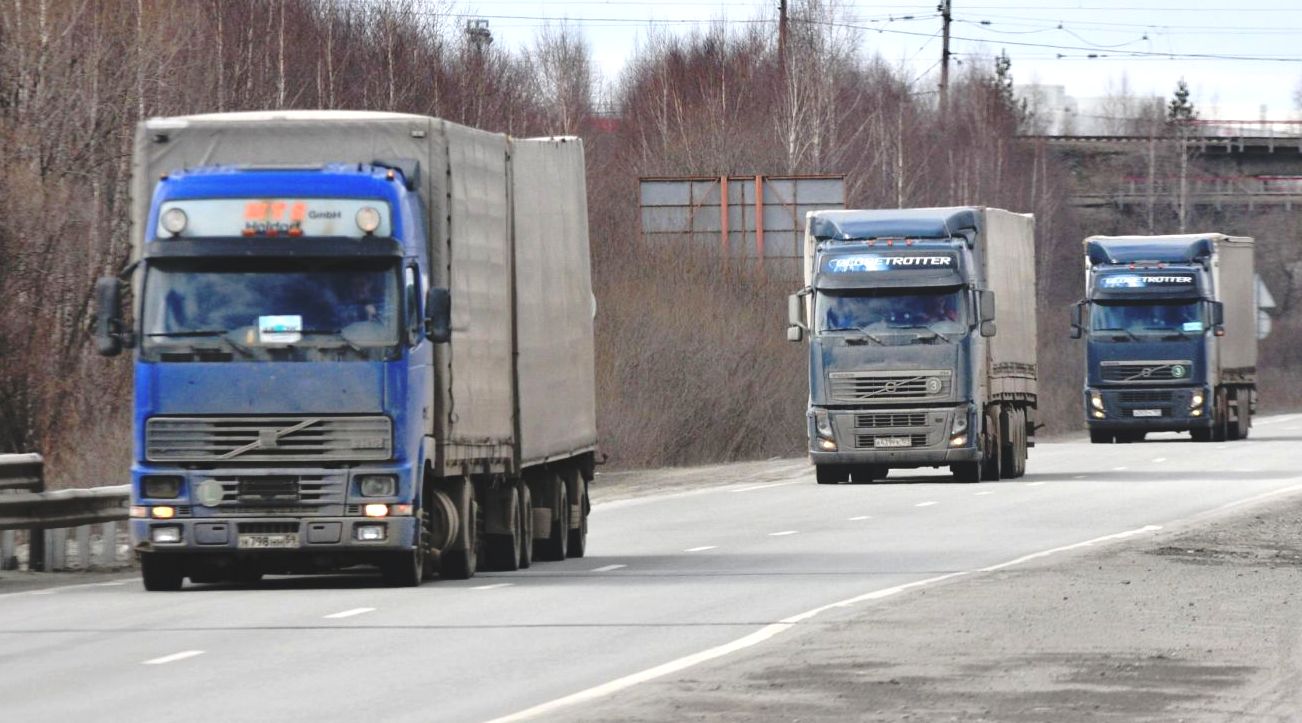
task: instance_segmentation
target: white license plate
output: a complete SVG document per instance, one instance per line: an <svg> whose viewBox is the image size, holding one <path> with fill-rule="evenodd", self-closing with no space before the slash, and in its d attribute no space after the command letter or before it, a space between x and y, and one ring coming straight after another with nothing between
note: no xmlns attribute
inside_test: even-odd
<svg viewBox="0 0 1302 723"><path fill-rule="evenodd" d="M874 447L881 448L886 448L911 447L911 439L908 437L878 437L874 439Z"/></svg>
<svg viewBox="0 0 1302 723"><path fill-rule="evenodd" d="M238 540L238 547L245 549L260 549L293 548L299 547L299 537L297 533L285 533L281 534L240 534Z"/></svg>
<svg viewBox="0 0 1302 723"><path fill-rule="evenodd" d="M1137 417L1162 417L1162 410L1158 409L1134 409L1132 412L1132 416Z"/></svg>

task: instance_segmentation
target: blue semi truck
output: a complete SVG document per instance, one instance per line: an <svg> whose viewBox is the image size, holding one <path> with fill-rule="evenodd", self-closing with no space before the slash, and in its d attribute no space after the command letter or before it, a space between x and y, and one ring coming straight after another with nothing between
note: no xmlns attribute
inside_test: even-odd
<svg viewBox="0 0 1302 723"><path fill-rule="evenodd" d="M1086 340L1083 410L1092 443L1139 442L1150 432L1189 432L1195 441L1222 441L1247 437L1256 403L1257 319L1253 239L1214 233L1155 236L1092 236L1085 240L1086 298L1076 305L1071 334Z"/></svg>
<svg viewBox="0 0 1302 723"><path fill-rule="evenodd" d="M96 338L101 354L135 350L131 533L147 590L174 590L191 582L252 581L267 573L304 573L367 565L378 567L389 585L417 585L428 575L467 579L483 566L511 571L533 561L584 555L596 439L591 290L582 145L574 138L516 139L417 115L357 112L227 113L147 120L138 127L134 158L133 261L123 275L97 284ZM132 314L122 313L122 281L130 282Z"/></svg>

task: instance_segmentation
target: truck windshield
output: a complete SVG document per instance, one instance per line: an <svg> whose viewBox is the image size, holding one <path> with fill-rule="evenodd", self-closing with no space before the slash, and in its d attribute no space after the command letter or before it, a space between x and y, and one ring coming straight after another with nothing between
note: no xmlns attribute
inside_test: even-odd
<svg viewBox="0 0 1302 723"><path fill-rule="evenodd" d="M200 354L205 359L234 359L268 361L301 361L392 358L398 347L400 315L397 266L393 259L363 260L218 260L206 259L151 263L144 282L142 353L151 358L167 353L169 359L184 360L187 354Z"/></svg>
<svg viewBox="0 0 1302 723"><path fill-rule="evenodd" d="M966 330L963 297L958 288L923 290L914 289L887 289L834 291L824 290L817 293L815 313L818 332L854 331L871 332L899 330L903 331L925 329L939 334L960 333Z"/></svg>
<svg viewBox="0 0 1302 723"><path fill-rule="evenodd" d="M1201 305L1197 301L1179 300L1165 300L1140 303L1132 301L1117 303L1096 301L1091 307L1091 331L1105 335L1112 333L1122 338L1141 335L1177 335L1200 334L1204 328Z"/></svg>

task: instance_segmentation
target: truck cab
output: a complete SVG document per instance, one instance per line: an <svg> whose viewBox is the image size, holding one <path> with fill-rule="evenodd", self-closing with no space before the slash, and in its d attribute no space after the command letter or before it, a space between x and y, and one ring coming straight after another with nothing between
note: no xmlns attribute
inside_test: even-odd
<svg viewBox="0 0 1302 723"><path fill-rule="evenodd" d="M148 582L169 582L182 573L198 581L257 578L262 572L295 572L366 562L399 577L406 571L417 534L422 457L421 416L428 416L426 383L433 353L420 298L427 271L422 212L406 177L419 171L372 164L325 164L314 168L268 169L231 166L198 167L168 174L155 187L135 280L137 298L131 534Z"/></svg>
<svg viewBox="0 0 1302 723"><path fill-rule="evenodd" d="M1170 237L1090 237L1085 243L1087 298L1076 306L1072 335L1086 338L1083 408L1092 443L1141 441L1148 432L1189 431L1196 441L1220 440L1246 434L1250 409L1255 400L1254 368L1234 364L1234 357L1248 356L1249 348L1230 349L1226 339L1225 294L1245 283L1252 289L1251 246L1247 266L1225 265L1228 238L1214 235L1170 236ZM1251 348L1252 364L1255 364L1255 322L1235 332L1249 336L1235 343ZM1251 297L1246 301L1232 297L1232 304L1247 304L1256 319Z"/></svg>

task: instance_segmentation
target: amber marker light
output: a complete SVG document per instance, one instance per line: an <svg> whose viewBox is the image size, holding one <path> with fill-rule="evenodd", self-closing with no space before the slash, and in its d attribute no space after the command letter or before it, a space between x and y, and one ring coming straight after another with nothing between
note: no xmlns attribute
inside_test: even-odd
<svg viewBox="0 0 1302 723"><path fill-rule="evenodd" d="M175 508L170 506L156 506L152 508L152 516L157 519L171 519L175 517L176 513Z"/></svg>

